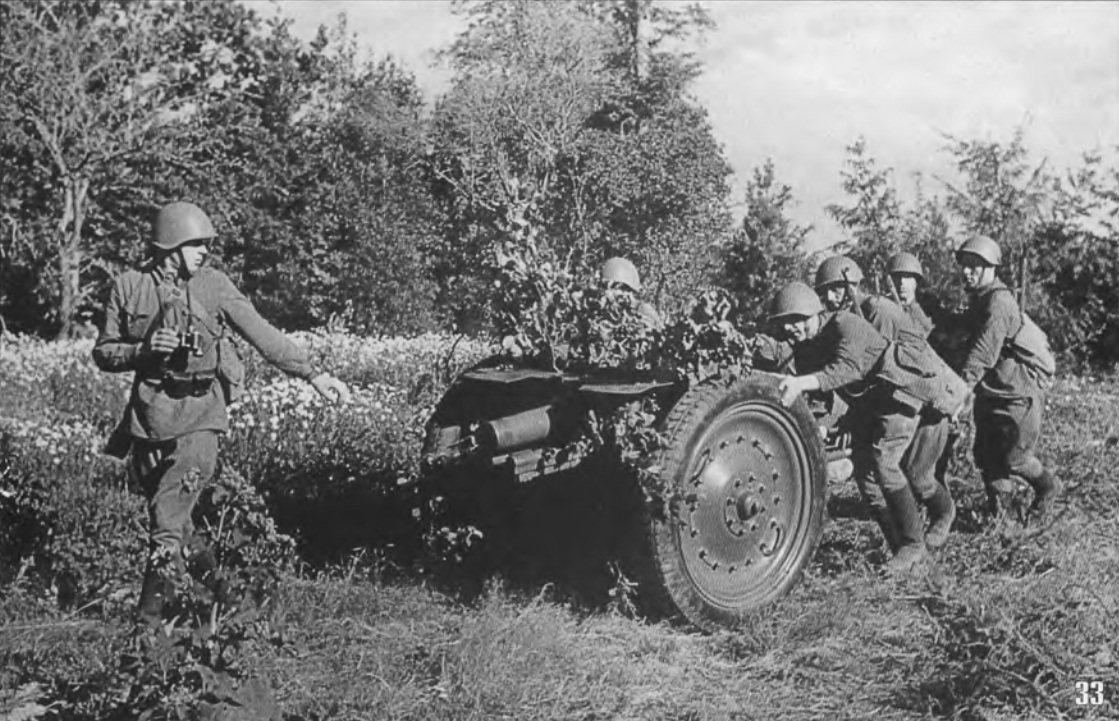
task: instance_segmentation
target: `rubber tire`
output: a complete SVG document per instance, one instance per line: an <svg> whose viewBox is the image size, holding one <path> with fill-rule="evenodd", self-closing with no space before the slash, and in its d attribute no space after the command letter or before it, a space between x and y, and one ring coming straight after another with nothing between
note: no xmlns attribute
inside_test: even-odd
<svg viewBox="0 0 1119 721"><path fill-rule="evenodd" d="M792 483L767 480L774 488L769 499L775 508L781 504L772 500L777 494L793 500L784 507L790 529L784 541L773 541L776 557L760 561L764 568L755 573L742 568L726 576L749 586L729 595L714 587L719 580L716 570L704 570L691 538L693 527L688 504L682 499L667 507L650 506L647 510L650 556L643 578L643 596L652 593L654 602L670 615L678 614L705 631L734 626L754 612L781 598L796 584L819 543L826 500L826 461L824 448L813 415L802 398L789 409L781 406L777 387L780 376L757 372L734 383L704 384L689 390L668 413L662 429L667 441L657 460L662 478L686 500L689 490L697 490L690 479L706 475L694 471L706 440L715 440L721 422L743 416L767 438L785 445L781 456L787 469L794 469ZM727 545L725 556L747 550L758 537L755 532L747 541L737 541L730 524L744 522L732 517L725 530L710 522L704 536ZM706 503L708 514L725 503L724 514L741 513L730 498ZM736 475L747 468L743 466L734 469ZM775 540L781 533L774 526Z"/></svg>

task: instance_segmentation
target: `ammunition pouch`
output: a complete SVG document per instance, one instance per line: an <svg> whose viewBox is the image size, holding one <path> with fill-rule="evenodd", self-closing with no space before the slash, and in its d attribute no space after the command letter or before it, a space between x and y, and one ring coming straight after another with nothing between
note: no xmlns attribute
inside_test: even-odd
<svg viewBox="0 0 1119 721"><path fill-rule="evenodd" d="M125 459L130 453L134 440L129 430L128 413L126 412L114 428L106 442L102 450L103 454L119 459Z"/></svg>
<svg viewBox="0 0 1119 721"><path fill-rule="evenodd" d="M956 414L963 406L970 390L966 382L947 365L934 350L927 346L915 346L905 343L891 343L884 356L880 371L883 380L914 399L927 404L936 411L950 417Z"/></svg>
<svg viewBox="0 0 1119 721"><path fill-rule="evenodd" d="M221 385L224 398L227 405L235 402L241 399L245 392L245 366L236 345L226 332L222 332L217 341L217 360L216 376Z"/></svg>
<svg viewBox="0 0 1119 721"><path fill-rule="evenodd" d="M188 373L166 371L161 377L161 390L172 398L195 397L200 397L209 393L217 375L215 370Z"/></svg>

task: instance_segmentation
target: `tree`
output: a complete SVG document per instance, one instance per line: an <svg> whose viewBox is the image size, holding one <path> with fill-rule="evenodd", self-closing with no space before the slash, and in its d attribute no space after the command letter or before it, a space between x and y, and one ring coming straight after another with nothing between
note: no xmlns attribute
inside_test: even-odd
<svg viewBox="0 0 1119 721"><path fill-rule="evenodd" d="M892 178L892 168L879 168L875 160L867 155L865 138L859 137L847 150L842 188L853 199L850 205L830 204L825 209L848 234L848 238L833 249L845 253L859 264L868 278L877 283L884 273L886 260L900 248L901 210Z"/></svg>
<svg viewBox="0 0 1119 721"><path fill-rule="evenodd" d="M1104 165L1102 153L1085 153L1080 166L1061 178L1051 204L1052 212L1037 230L1032 240L1034 262L1031 269L1031 284L1038 299L1030 310L1048 330L1052 340L1068 361L1081 366L1114 367L1119 361L1119 291L1113 279L1119 276L1119 164ZM1112 155L1119 154L1117 147L1112 149Z"/></svg>
<svg viewBox="0 0 1119 721"><path fill-rule="evenodd" d="M160 39L176 18L168 7L146 2L19 0L0 7L0 62L5 80L0 89L0 133L5 137L3 153L8 169L21 171L6 189L14 191L5 209L5 221L14 236L46 237L49 249L44 253L56 266L49 280L53 315L60 335L68 334L77 305L87 296L82 275L98 265L108 272L93 250L100 228L88 228L98 198L129 178L130 164L140 154L159 154L161 145L153 141L166 126L175 124L209 88L197 64L160 62L168 55L161 50ZM187 92L186 78L195 92Z"/></svg>
<svg viewBox="0 0 1119 721"><path fill-rule="evenodd" d="M503 243L536 243L538 252L582 276L592 273L606 254L623 253L639 262L659 302L671 304L687 283L692 290L710 264L703 262L729 223L725 208L727 166L702 111L684 100L679 85L670 93L664 81L672 64L670 53L651 53L645 80L627 59L633 36L612 24L627 4L509 3L480 2L464 6L472 26L446 53L457 73L450 92L440 100L435 113L435 172L449 220L446 259L440 273L445 297L461 299L463 286L472 287L475 305L458 315L468 315L487 303L492 275L477 270L464 276L462 268L492 267L493 249ZM658 42L655 32L648 38L651 48Z"/></svg>
<svg viewBox="0 0 1119 721"><path fill-rule="evenodd" d="M1034 165L1030 160L1024 142L1025 131L1020 126L1007 144L997 141L968 141L946 136L950 143L947 147L964 182L962 189L946 181L942 181L949 192L947 207L960 220L965 233L986 235L997 241L1003 252L1003 268L1011 285L1021 288L1028 284L1028 268L1032 257L1031 238L1050 210L1055 181L1045 170L1045 161Z"/></svg>
<svg viewBox="0 0 1119 721"><path fill-rule="evenodd" d="M763 323L770 298L777 289L789 282L804 279L807 269L806 238L812 227L797 225L787 214L795 204L791 187L778 181L772 160L768 159L762 167L754 169L745 194L746 211L741 226L721 250L722 260L721 285L731 291L737 299L742 325L759 325Z"/></svg>

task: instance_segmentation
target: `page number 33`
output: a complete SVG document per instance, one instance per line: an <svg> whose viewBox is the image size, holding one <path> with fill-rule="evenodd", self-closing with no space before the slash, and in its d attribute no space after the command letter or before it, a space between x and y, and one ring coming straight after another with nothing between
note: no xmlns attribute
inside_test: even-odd
<svg viewBox="0 0 1119 721"><path fill-rule="evenodd" d="M1096 706L1105 704L1104 693L1104 683L1101 681L1077 681L1075 685L1077 694L1075 701L1076 705L1084 706L1089 705Z"/></svg>

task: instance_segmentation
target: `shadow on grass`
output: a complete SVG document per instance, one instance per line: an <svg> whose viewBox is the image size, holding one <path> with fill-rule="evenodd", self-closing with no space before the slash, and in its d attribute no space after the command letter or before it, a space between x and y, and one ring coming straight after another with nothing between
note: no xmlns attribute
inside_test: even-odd
<svg viewBox="0 0 1119 721"><path fill-rule="evenodd" d="M296 538L300 558L314 569L342 563L364 552L377 559L379 574L429 583L459 601L470 603L484 593L490 580L500 580L506 588L537 596L546 589L552 599L582 610L596 611L613 604L624 607L635 558L644 552L644 500L634 480L615 466L605 463L586 463L579 469L520 483L483 471L434 474L417 483L398 484L394 477L366 477L357 482L269 494L269 504L280 529Z"/></svg>

